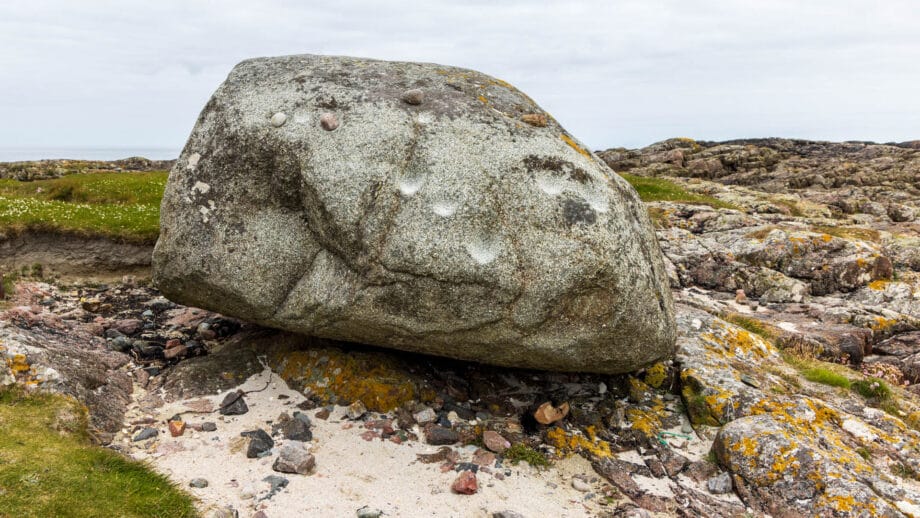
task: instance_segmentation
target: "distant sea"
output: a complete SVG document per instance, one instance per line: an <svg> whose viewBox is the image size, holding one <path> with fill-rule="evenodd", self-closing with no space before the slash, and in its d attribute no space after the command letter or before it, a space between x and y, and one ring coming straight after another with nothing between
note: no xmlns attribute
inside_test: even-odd
<svg viewBox="0 0 920 518"><path fill-rule="evenodd" d="M142 157L155 160L165 160L176 159L182 150L174 148L68 148L64 147L34 148L8 148L0 147L0 162L27 161L49 159L115 160L131 157Z"/></svg>

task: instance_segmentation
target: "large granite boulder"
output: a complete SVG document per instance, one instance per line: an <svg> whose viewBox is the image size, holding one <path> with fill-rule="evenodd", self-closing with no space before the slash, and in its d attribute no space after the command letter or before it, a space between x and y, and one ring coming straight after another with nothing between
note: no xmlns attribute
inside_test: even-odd
<svg viewBox="0 0 920 518"><path fill-rule="evenodd" d="M205 107L169 179L162 206L161 233L154 255L155 282L168 298L274 327L317 336L502 365L557 370L615 373L635 370L672 355L675 339L673 308L659 247L644 207L633 189L524 94L505 82L477 72L439 65L306 55L248 60L236 66Z"/></svg>

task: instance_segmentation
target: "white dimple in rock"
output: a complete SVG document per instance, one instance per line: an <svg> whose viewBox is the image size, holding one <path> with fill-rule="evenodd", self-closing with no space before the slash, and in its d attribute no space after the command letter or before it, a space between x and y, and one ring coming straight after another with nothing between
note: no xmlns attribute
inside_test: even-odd
<svg viewBox="0 0 920 518"><path fill-rule="evenodd" d="M211 210L207 207L203 206L199 206L199 212L201 215L204 223L208 223Z"/></svg>
<svg viewBox="0 0 920 518"><path fill-rule="evenodd" d="M591 190L585 193L583 197L590 207L598 213L606 213L609 209L609 204L605 193Z"/></svg>
<svg viewBox="0 0 920 518"><path fill-rule="evenodd" d="M417 119L418 123L423 124L429 124L434 121L434 115L429 112L424 112L419 114Z"/></svg>
<svg viewBox="0 0 920 518"><path fill-rule="evenodd" d="M193 194L197 192L203 194L208 193L210 189L210 185L206 183L200 181L196 181L191 190Z"/></svg>
<svg viewBox="0 0 920 518"><path fill-rule="evenodd" d="M432 208L433 212L439 216L443 217L447 217L451 216L456 212L457 208L457 203L450 201L440 201L433 203Z"/></svg>
<svg viewBox="0 0 920 518"><path fill-rule="evenodd" d="M276 127L280 127L286 122L287 118L286 114L282 112L276 112L271 118L271 124Z"/></svg>
<svg viewBox="0 0 920 518"><path fill-rule="evenodd" d="M466 244L465 247L472 258L479 264L484 265L490 263L496 259L501 249L501 245L496 239L486 238L487 239L479 238L472 242Z"/></svg>
<svg viewBox="0 0 920 518"><path fill-rule="evenodd" d="M187 169L191 170L197 167L201 157L199 153L194 153L188 157L187 162Z"/></svg>
<svg viewBox="0 0 920 518"><path fill-rule="evenodd" d="M553 196L560 194L565 189L565 182L562 180L554 176L543 176L536 179L538 187L547 194Z"/></svg>
<svg viewBox="0 0 920 518"><path fill-rule="evenodd" d="M402 194L407 197L410 197L417 193L423 184L423 180L420 178L403 178L399 183L398 187L401 193Z"/></svg>

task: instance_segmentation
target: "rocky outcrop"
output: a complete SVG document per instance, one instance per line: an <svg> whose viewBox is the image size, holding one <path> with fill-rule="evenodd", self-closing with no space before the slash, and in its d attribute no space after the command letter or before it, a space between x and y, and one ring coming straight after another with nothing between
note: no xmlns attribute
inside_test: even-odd
<svg viewBox="0 0 920 518"><path fill-rule="evenodd" d="M274 327L317 336L501 365L572 371L629 372L670 356L674 346L673 310L660 253L649 221L635 192L529 98L505 82L474 71L436 65L315 56L247 60L236 67L205 108L169 180L162 207L161 234L154 255L155 278L160 289L171 299Z"/></svg>
<svg viewBox="0 0 920 518"><path fill-rule="evenodd" d="M31 161L0 162L0 178L5 178L23 181L41 180L56 178L70 174L94 172L164 171L171 169L176 160L152 160L141 157L131 157L125 159L109 161L73 160L60 159Z"/></svg>
<svg viewBox="0 0 920 518"><path fill-rule="evenodd" d="M637 150L615 148L597 153L615 170L646 176L664 176L698 178L727 184L747 186L759 190L776 193L814 191L840 195L834 201L835 210L846 215L861 212L889 218L894 221L909 221L915 219L920 187L920 149L910 145L878 144L867 142L821 142L787 139L755 139L720 142L708 142L682 138L668 140Z"/></svg>

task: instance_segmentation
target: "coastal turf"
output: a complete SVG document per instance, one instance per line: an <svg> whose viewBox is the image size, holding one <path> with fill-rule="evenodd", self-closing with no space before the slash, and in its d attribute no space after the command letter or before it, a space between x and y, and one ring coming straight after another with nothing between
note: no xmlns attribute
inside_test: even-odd
<svg viewBox="0 0 920 518"><path fill-rule="evenodd" d="M25 182L11 179L0 180L0 229L9 233L28 231L44 231L92 237L98 236L138 243L154 243L159 232L159 207L168 176L166 171L150 172L89 173L68 175L60 178Z"/></svg>
<svg viewBox="0 0 920 518"><path fill-rule="evenodd" d="M0 395L0 518L61 517L197 517L192 497L163 476L154 472L145 465L128 459L115 452L92 444L89 437L86 412L82 405L67 397L49 394L28 394L18 389L1 389Z"/></svg>

